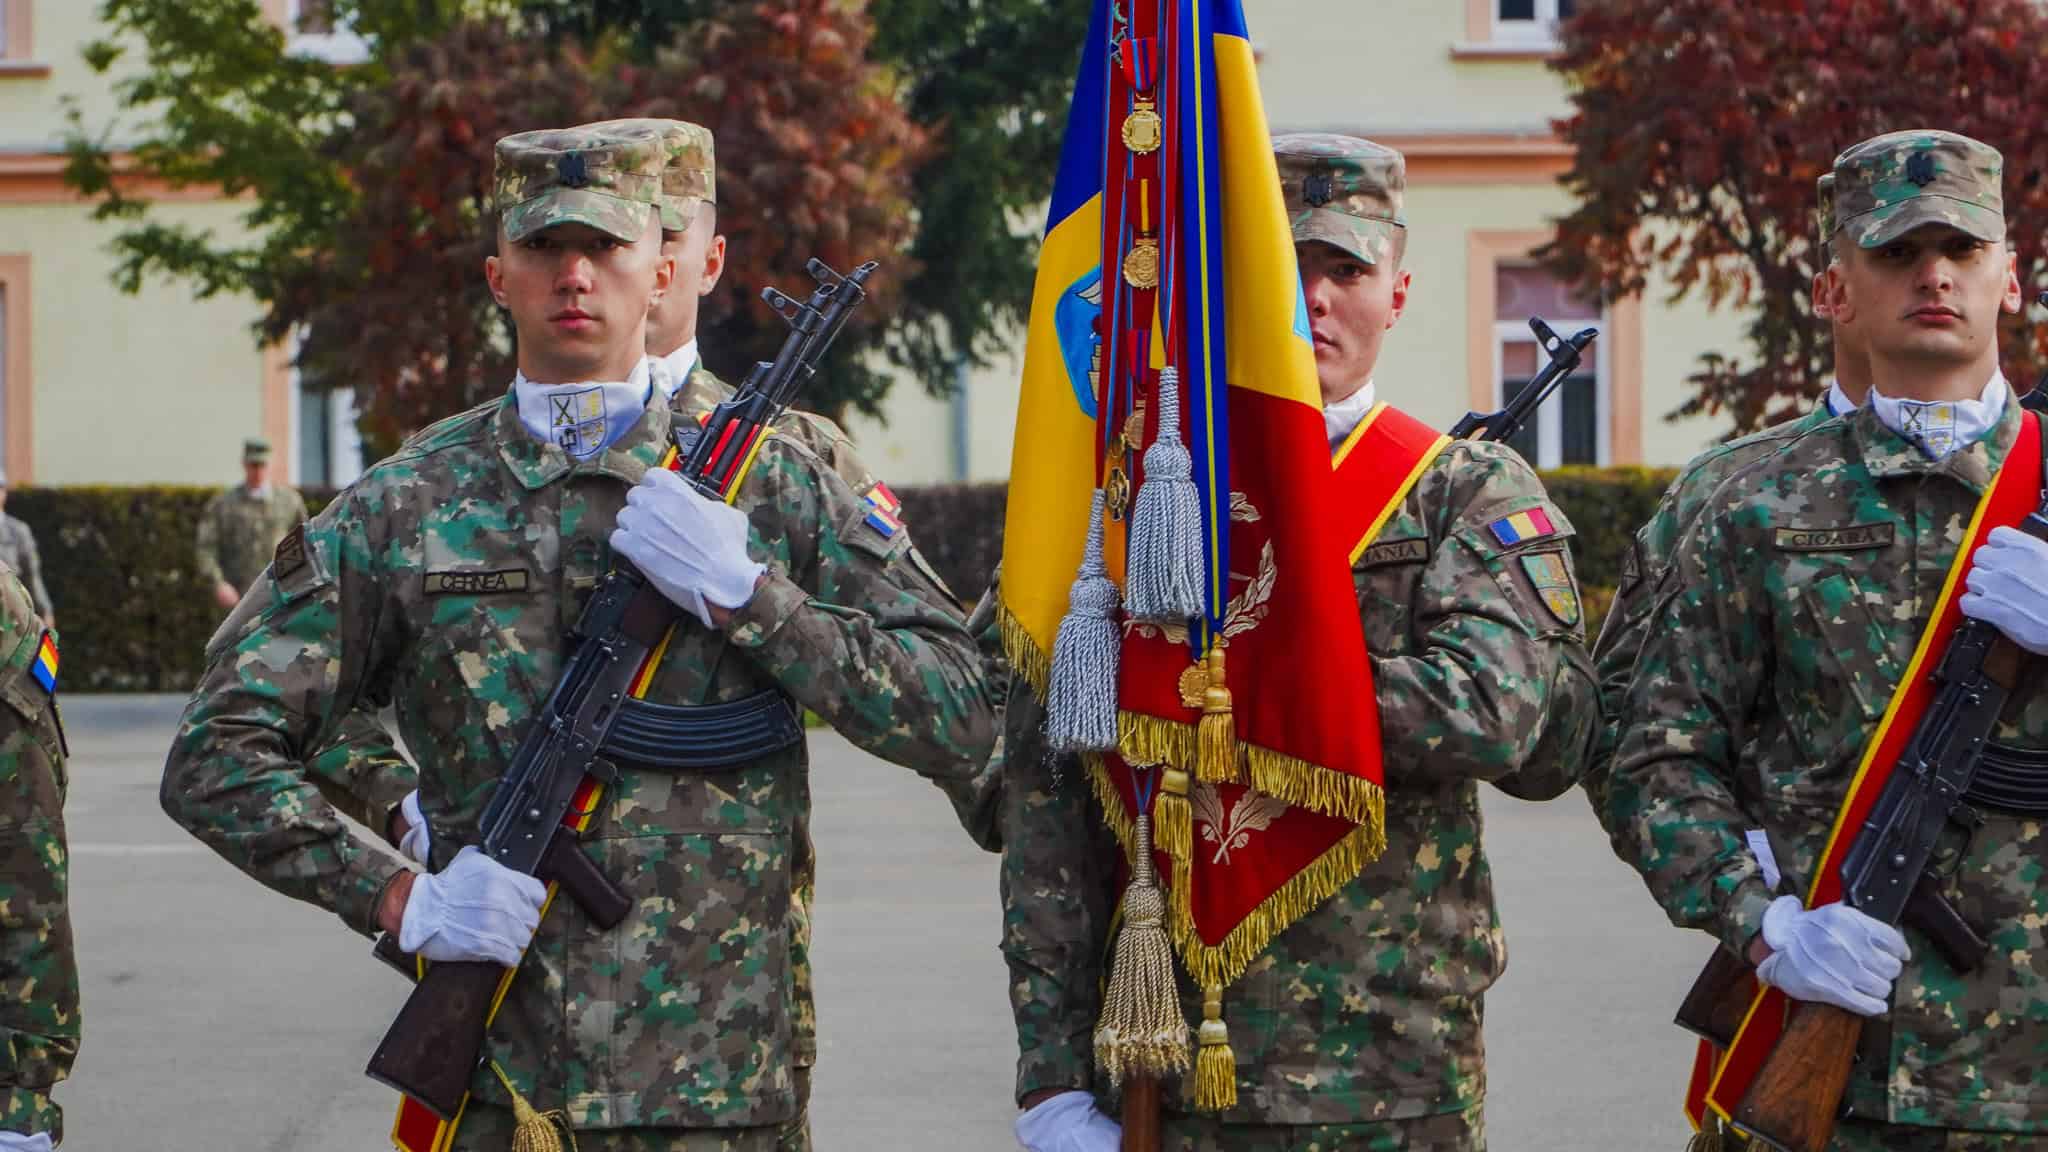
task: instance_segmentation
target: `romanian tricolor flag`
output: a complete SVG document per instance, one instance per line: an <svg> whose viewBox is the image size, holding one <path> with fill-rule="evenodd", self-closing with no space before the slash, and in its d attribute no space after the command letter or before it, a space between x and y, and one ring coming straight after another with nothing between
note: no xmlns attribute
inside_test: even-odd
<svg viewBox="0 0 2048 1152"><path fill-rule="evenodd" d="M1000 591L1005 648L1020 675L1048 700L1059 732L1064 628L1100 599L1075 580L1086 564L1117 585L1114 744L1086 746L1093 786L1135 866L1142 851L1166 880L1166 931L1191 976L1219 995L1281 931L1352 879L1384 846L1377 708L1350 567L1357 518L1339 509L1305 305L1246 25L1238 0L1097 0L1082 62L1038 268L1019 407ZM1141 568L1168 554L1186 555L1199 596L1184 615L1131 612ZM1197 1104L1225 1108L1232 1094L1222 1025L1211 1010L1197 1067ZM1179 485L1187 513L1167 540L1143 492L1152 483ZM1163 1054L1128 1066L1151 1072L1178 1065ZM1129 1038L1133 1025L1105 1020L1104 1033Z"/></svg>
<svg viewBox="0 0 2048 1152"><path fill-rule="evenodd" d="M31 674L39 686L47 693L54 693L58 677L59 655L53 634L45 630L30 668Z"/></svg>

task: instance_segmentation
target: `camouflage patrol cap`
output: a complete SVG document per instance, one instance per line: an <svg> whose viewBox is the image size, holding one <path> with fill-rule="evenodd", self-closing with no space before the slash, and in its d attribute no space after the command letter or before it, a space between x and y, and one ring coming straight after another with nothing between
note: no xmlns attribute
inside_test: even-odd
<svg viewBox="0 0 2048 1152"><path fill-rule="evenodd" d="M543 229L563 223L582 223L630 244L643 234L650 210L661 203L665 153L662 132L647 126L598 129L589 126L524 132L501 138L497 144L493 203L501 213L505 238L516 243Z"/></svg>
<svg viewBox="0 0 2048 1152"><path fill-rule="evenodd" d="M267 462L272 454L272 447L269 441L263 437L245 439L243 447L243 461L251 463Z"/></svg>
<svg viewBox="0 0 2048 1152"><path fill-rule="evenodd" d="M661 203L662 227L668 231L680 231L688 227L702 203L716 203L714 137L706 127L680 120L648 118L607 120L581 127L592 130L649 127L661 134L665 162Z"/></svg>
<svg viewBox="0 0 2048 1152"><path fill-rule="evenodd" d="M1842 152L1834 161L1836 223L1863 248L1880 247L1916 228L1931 224L1947 224L1988 243L2000 241L2005 235L2001 188L2002 156L1995 148L1970 138L1940 130L1921 129L1886 134L1861 142Z"/></svg>
<svg viewBox="0 0 2048 1152"><path fill-rule="evenodd" d="M1276 136L1273 143L1285 203L1295 242L1324 241L1371 264L1394 255L1396 236L1404 229L1405 161L1399 152L1364 139L1339 134L1301 134Z"/></svg>

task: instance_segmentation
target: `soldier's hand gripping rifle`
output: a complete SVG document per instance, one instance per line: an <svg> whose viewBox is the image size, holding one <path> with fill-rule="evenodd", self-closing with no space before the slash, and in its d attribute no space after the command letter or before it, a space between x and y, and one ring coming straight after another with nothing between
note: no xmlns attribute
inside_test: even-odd
<svg viewBox="0 0 2048 1152"><path fill-rule="evenodd" d="M1453 426L1449 434L1452 438L1504 442L1516 435L1549 397L1580 364L1583 350L1598 336L1598 329L1586 327L1568 339L1559 337L1541 318L1531 317L1528 324L1549 357L1545 367L1500 410L1490 413L1470 412Z"/></svg>
<svg viewBox="0 0 2048 1152"><path fill-rule="evenodd" d="M796 720L776 693L694 709L687 730L677 723L678 710L638 700L631 687L681 613L623 558L616 558L568 635L575 646L551 695L531 725L479 822L481 849L503 866L541 878L567 892L600 930L619 924L631 902L580 850L573 828L594 809L603 785L616 779L616 762L702 770L732 765L741 733L753 739L801 736ZM762 296L793 328L773 362L757 363L736 395L715 408L701 429L684 430L675 468L707 498L732 500L773 424L814 374L816 365L865 296L864 283L877 266L869 261L844 278L815 258L807 267L820 286L802 303L770 287ZM440 962L429 966L371 1059L366 1073L450 1120L460 1108L481 1057L483 1036L514 971L486 962ZM396 944L388 936L379 942L379 954L390 960Z"/></svg>
<svg viewBox="0 0 2048 1152"><path fill-rule="evenodd" d="M1958 627L1932 678L1940 687L1841 864L1843 900L1865 914L1893 926L1905 921L1925 930L1958 971L1974 969L1986 947L1941 895L1929 867L1939 837L1951 821L1970 812L1964 805L2027 654L1991 624L1966 618ZM1785 1031L1748 1090L1733 1120L1737 1128L1787 1152L1821 1152L1831 1140L1863 1026L1863 1018L1825 1003L1797 1003ZM2021 524L2022 531L2048 541L2048 492L2041 507Z"/></svg>

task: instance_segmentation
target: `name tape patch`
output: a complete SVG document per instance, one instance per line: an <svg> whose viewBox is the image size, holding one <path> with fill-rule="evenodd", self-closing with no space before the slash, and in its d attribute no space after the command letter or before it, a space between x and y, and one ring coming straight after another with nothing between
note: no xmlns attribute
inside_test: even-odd
<svg viewBox="0 0 2048 1152"><path fill-rule="evenodd" d="M1894 526L1891 522L1840 527L1792 527L1775 529L1774 543L1777 550L1802 552L1863 550L1887 547L1894 542Z"/></svg>
<svg viewBox="0 0 2048 1152"><path fill-rule="evenodd" d="M424 592L428 595L452 594L473 595L526 592L530 586L530 573L523 568L493 571L430 572L425 574Z"/></svg>
<svg viewBox="0 0 2048 1152"><path fill-rule="evenodd" d="M1428 559L1428 542L1425 536L1373 543L1364 550L1356 566L1360 568L1367 568L1394 564L1422 562Z"/></svg>

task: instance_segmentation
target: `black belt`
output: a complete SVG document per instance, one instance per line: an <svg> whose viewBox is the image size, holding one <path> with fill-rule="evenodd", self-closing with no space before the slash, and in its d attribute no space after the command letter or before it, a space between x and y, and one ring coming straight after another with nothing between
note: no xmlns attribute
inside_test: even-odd
<svg viewBox="0 0 2048 1152"><path fill-rule="evenodd" d="M671 772L699 772L733 768L801 745L804 729L789 700L779 691L767 690L745 698L717 704L685 706L655 704L642 700L625 701L606 739L604 753L639 768Z"/></svg>
<svg viewBox="0 0 2048 1152"><path fill-rule="evenodd" d="M2022 816L2048 816L2048 750L2022 749L1993 743L1986 746L1964 799L1976 805Z"/></svg>

